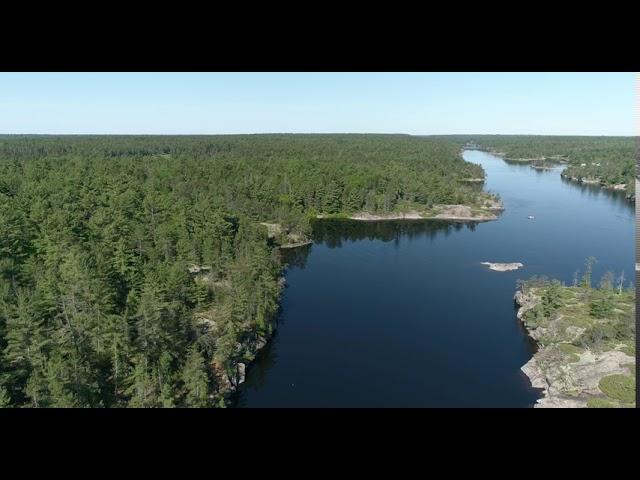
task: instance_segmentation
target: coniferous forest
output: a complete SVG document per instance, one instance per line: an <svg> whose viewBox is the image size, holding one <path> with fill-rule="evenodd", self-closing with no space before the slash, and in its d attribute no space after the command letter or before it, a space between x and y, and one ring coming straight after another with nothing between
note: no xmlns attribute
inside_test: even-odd
<svg viewBox="0 0 640 480"><path fill-rule="evenodd" d="M408 205L457 204L472 202L477 190L461 180L485 176L481 167L462 161L459 145L449 141L399 135L250 135L224 136L4 136L0 140L0 406L27 407L193 407L224 406L248 364L272 333L281 288L282 263L277 249L283 235L309 236L311 220L317 215L362 211L389 212ZM263 223L278 224L281 233L274 236Z"/></svg>
<svg viewBox="0 0 640 480"><path fill-rule="evenodd" d="M180 136L92 136L0 135L0 394L0 407L218 407L227 405L251 361L272 335L283 285L281 245L310 238L312 221L319 215L337 216L359 212L385 213L438 204L474 204L480 187L466 180L485 177L481 166L463 161L460 148L471 143L516 159L544 157L565 160L572 175L600 178L605 184L633 183L635 142L627 137L458 136L422 137L403 135L270 135Z"/></svg>

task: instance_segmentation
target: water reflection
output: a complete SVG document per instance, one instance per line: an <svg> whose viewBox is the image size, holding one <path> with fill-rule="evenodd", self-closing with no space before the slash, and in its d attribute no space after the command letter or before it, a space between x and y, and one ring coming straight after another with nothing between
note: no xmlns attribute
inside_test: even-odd
<svg viewBox="0 0 640 480"><path fill-rule="evenodd" d="M402 237L411 239L426 238L432 240L440 235L449 236L451 232L466 229L474 231L479 222L457 223L441 220L414 220L380 221L334 220L324 219L313 222L313 238L315 243L323 244L332 249L341 247L344 242L354 242L362 240L380 240L384 242L399 242Z"/></svg>
<svg viewBox="0 0 640 480"><path fill-rule="evenodd" d="M598 185L582 183L562 177L561 178L562 183L569 188L580 193L581 196L589 198L607 200L615 209L634 210L635 204L627 199L625 191L618 191L611 189L605 189Z"/></svg>
<svg viewBox="0 0 640 480"><path fill-rule="evenodd" d="M550 170L537 170L526 164L510 163L480 152L466 152L465 159L482 165L487 174L485 189L499 193L507 208L498 221L478 224L453 223L441 220L406 220L375 222L324 219L313 223L313 245L280 252L288 267L277 334L258 356L241 387L240 406L253 407L359 407L366 406L529 407L540 396L520 369L531 358L536 346L516 316L513 298L516 280L542 274L568 282L591 254L599 259L593 273L595 279L607 270L630 271L633 246L633 203L627 201L623 192L607 190L559 178L564 165ZM526 265L524 271L497 273L480 266L480 261L520 261ZM534 212L535 221L526 218Z"/></svg>
<svg viewBox="0 0 640 480"><path fill-rule="evenodd" d="M294 248L280 249L280 255L282 263L288 268L293 267L297 267L303 270L306 266L306 263L312 248L312 244L309 244Z"/></svg>

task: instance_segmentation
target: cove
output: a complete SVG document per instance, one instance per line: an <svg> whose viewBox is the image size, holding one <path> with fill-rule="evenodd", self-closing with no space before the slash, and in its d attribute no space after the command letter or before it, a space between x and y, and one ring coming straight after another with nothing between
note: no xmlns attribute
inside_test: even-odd
<svg viewBox="0 0 640 480"><path fill-rule="evenodd" d="M513 298L517 279L543 274L571 284L575 271L582 270L586 257L595 256L594 281L610 270L634 278L634 207L619 193L561 179L561 167L538 171L526 165L512 164L486 152L466 150L465 160L483 165L487 176L485 189L500 195L506 209L497 221L473 224L430 220L370 222L323 220L314 223L313 244L285 252L286 281L276 333L248 370L246 380L237 392L236 405L240 407L531 407L539 396L520 369L536 349L517 318ZM495 272L480 264L484 262L521 262L525 266L517 271Z"/></svg>

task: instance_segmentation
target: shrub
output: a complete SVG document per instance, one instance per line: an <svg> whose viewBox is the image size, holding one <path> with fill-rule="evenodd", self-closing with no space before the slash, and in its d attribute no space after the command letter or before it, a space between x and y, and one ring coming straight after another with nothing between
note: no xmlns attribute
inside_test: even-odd
<svg viewBox="0 0 640 480"><path fill-rule="evenodd" d="M593 290L589 303L589 312L591 316L601 319L610 316L615 306L613 299L613 293L606 290Z"/></svg>
<svg viewBox="0 0 640 480"><path fill-rule="evenodd" d="M568 362L571 363L577 362L581 359L579 355L583 350L571 344L561 343L559 346L560 351L564 353L568 358Z"/></svg>
<svg viewBox="0 0 640 480"><path fill-rule="evenodd" d="M611 398L619 400L625 403L631 403L635 402L635 379L629 376L618 374L602 377L599 383L600 390L606 395Z"/></svg>

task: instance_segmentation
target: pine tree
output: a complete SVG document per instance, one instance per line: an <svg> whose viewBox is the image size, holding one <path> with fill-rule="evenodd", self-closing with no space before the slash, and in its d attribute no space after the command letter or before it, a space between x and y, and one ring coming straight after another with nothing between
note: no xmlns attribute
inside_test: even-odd
<svg viewBox="0 0 640 480"><path fill-rule="evenodd" d="M51 398L51 407L66 408L75 407L79 406L73 393L70 389L70 383L69 372L65 363L59 354L54 354L47 363L46 374L47 387Z"/></svg>
<svg viewBox="0 0 640 480"><path fill-rule="evenodd" d="M192 346L189 350L185 364L182 373L182 379L184 383L185 393L185 405L191 407L204 407L209 406L209 379L206 371L204 358L196 346Z"/></svg>
<svg viewBox="0 0 640 480"><path fill-rule="evenodd" d="M45 319L34 310L33 298L26 289L17 289L15 297L15 303L10 310L6 312L7 317L6 324L6 343L5 354L6 360L12 367L12 374L20 382L24 382L34 368L40 368L44 365L47 349L51 342L50 337L50 330L47 326Z"/></svg>
<svg viewBox="0 0 640 480"><path fill-rule="evenodd" d="M591 291L589 299L589 311L590 315L596 318L601 319L609 317L612 313L615 306L613 298L614 294L612 290L596 289Z"/></svg>
<svg viewBox="0 0 640 480"><path fill-rule="evenodd" d="M6 408L11 406L11 400L9 394L7 390L4 386L0 385L0 408Z"/></svg>
<svg viewBox="0 0 640 480"><path fill-rule="evenodd" d="M561 286L560 282L556 281L551 281L544 288L541 300L543 312L545 317L550 317L553 312L561 305L561 292Z"/></svg>
<svg viewBox="0 0 640 480"><path fill-rule="evenodd" d="M158 368L159 400L161 405L166 408L175 406L173 389L174 391L172 369L172 356L167 352L163 352L160 357Z"/></svg>
<svg viewBox="0 0 640 480"><path fill-rule="evenodd" d="M159 407L157 385L153 373L149 371L147 359L139 354L134 360L134 367L127 379L129 387L126 391L129 396L129 407Z"/></svg>
<svg viewBox="0 0 640 480"><path fill-rule="evenodd" d="M25 390L25 394L30 400L33 407L38 408L49 407L49 398L46 378L39 366L33 369L26 383Z"/></svg>
<svg viewBox="0 0 640 480"><path fill-rule="evenodd" d="M582 278L581 285L583 287L589 289L591 288L592 270L593 264L596 263L596 258L592 256L587 258L585 265L585 271Z"/></svg>

